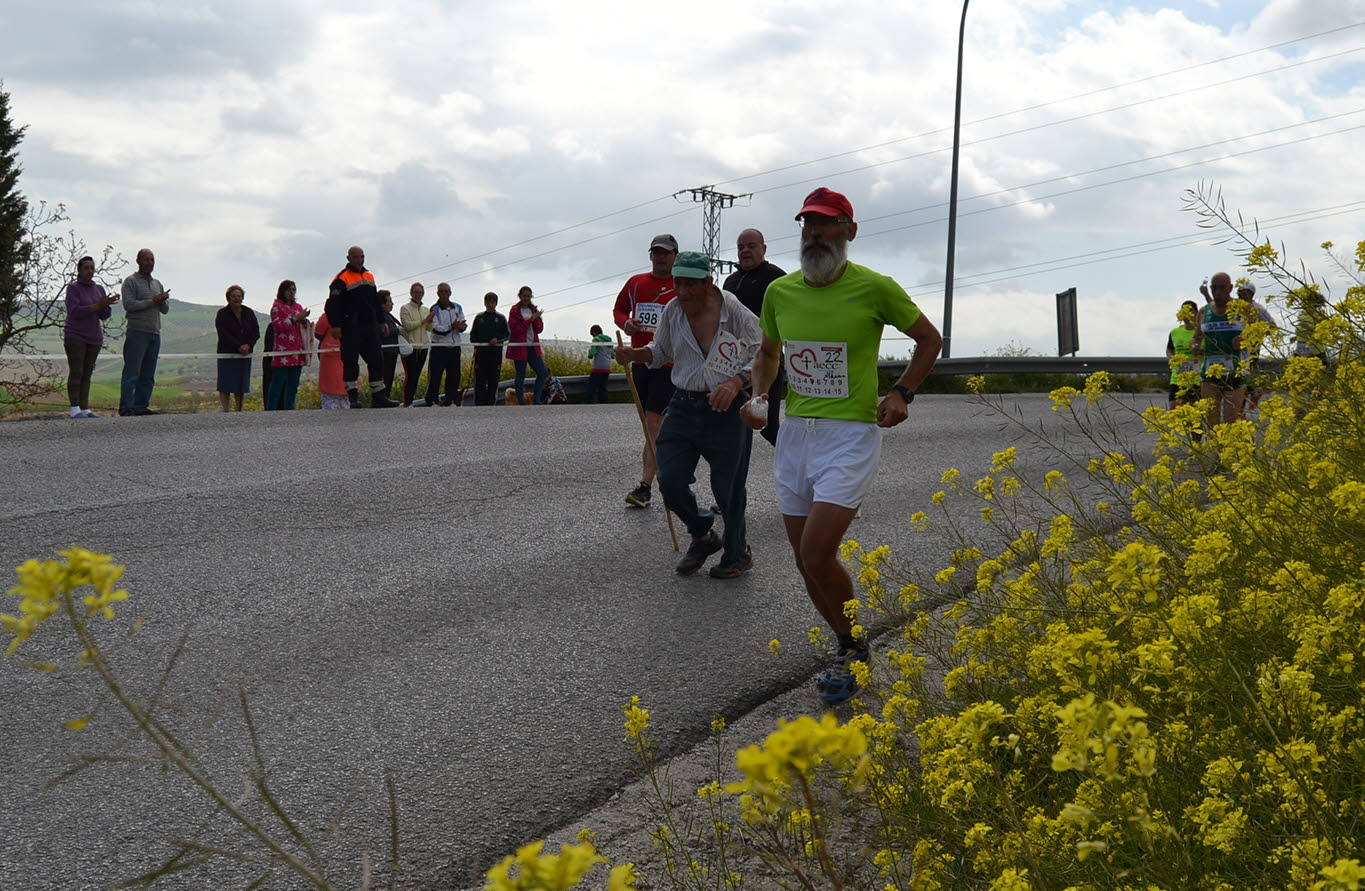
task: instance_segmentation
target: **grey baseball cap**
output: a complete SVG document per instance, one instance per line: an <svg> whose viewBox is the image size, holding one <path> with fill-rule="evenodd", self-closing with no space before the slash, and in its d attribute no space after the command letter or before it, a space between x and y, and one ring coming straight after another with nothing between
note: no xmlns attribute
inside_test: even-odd
<svg viewBox="0 0 1365 891"><path fill-rule="evenodd" d="M661 234L654 237L650 245L650 249L661 248L673 252L677 252L679 248L678 242L674 236L670 234Z"/></svg>

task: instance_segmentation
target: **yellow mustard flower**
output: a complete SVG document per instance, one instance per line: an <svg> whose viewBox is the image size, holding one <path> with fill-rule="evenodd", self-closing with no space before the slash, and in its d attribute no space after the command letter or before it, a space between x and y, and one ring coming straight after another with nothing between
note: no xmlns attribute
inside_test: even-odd
<svg viewBox="0 0 1365 891"><path fill-rule="evenodd" d="M649 726L650 714L649 710L640 706L640 696L632 696L629 702L622 707L625 718L624 727L626 740L639 740L645 732Z"/></svg>

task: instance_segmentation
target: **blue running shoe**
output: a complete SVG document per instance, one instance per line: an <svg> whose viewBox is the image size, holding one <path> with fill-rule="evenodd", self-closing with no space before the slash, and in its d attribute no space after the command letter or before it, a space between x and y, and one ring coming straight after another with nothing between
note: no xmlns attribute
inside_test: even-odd
<svg viewBox="0 0 1365 891"><path fill-rule="evenodd" d="M832 659L831 665L817 675L816 686L823 702L831 706L836 706L848 701L856 694L859 688L858 683L850 668L851 663L856 662L870 663L870 652L865 645L858 648L840 650Z"/></svg>

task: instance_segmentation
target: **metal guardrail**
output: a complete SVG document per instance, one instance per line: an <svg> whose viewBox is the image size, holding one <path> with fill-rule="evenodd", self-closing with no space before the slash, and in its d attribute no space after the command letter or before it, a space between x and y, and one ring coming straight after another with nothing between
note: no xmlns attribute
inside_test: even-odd
<svg viewBox="0 0 1365 891"><path fill-rule="evenodd" d="M1020 356L1016 357L984 357L939 359L930 375L948 376L1003 374L1089 374L1099 370L1127 374L1169 374L1170 368L1166 357L1115 357L1111 356L1077 357ZM903 368L907 360L882 360L878 368L887 369Z"/></svg>
<svg viewBox="0 0 1365 891"><path fill-rule="evenodd" d="M1103 370L1113 373L1167 375L1171 371L1166 357L1064 357L1025 356L1021 357L980 357L939 359L930 376L957 376L1003 374L1071 374L1084 375ZM558 377L568 396L582 398L586 391L587 375ZM608 393L629 392L624 372L613 372L608 379ZM907 360L880 360L878 368L897 370L904 367ZM498 385L499 401L505 389L513 386L514 380L501 380ZM526 379L526 388L531 388L534 377ZM465 399L472 399L472 390L467 390Z"/></svg>

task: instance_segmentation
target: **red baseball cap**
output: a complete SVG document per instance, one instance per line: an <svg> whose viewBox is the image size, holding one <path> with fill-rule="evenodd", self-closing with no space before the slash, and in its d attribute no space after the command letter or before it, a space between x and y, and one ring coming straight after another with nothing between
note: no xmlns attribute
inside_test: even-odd
<svg viewBox="0 0 1365 891"><path fill-rule="evenodd" d="M820 187L808 194L804 200L802 207L796 216L798 220L802 214L811 212L833 217L845 217L852 220L854 216L853 207L845 195L824 187Z"/></svg>

